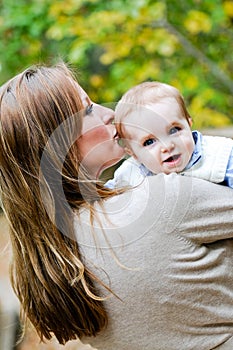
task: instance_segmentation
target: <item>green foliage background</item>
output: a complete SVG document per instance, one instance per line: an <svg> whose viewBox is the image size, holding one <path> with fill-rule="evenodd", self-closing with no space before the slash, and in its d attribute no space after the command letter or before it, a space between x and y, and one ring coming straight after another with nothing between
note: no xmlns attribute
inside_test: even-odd
<svg viewBox="0 0 233 350"><path fill-rule="evenodd" d="M201 128L210 126L219 127L233 124L233 98L233 0L133 0L113 0L109 1L97 0L67 0L63 1L45 0L0 0L0 84L30 65L36 63L53 63L59 57L72 64L79 72L79 81L94 101L102 103L117 101L126 90L134 85L146 80L158 80L178 87L184 96L194 121L194 127Z"/></svg>

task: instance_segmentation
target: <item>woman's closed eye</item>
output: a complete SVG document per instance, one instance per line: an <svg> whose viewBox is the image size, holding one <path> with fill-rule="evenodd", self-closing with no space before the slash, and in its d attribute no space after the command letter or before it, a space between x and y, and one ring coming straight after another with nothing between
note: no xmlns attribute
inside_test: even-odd
<svg viewBox="0 0 233 350"><path fill-rule="evenodd" d="M90 115L93 111L93 104L91 104L87 106L85 111L85 115Z"/></svg>
<svg viewBox="0 0 233 350"><path fill-rule="evenodd" d="M175 126L177 127L173 127L169 130L169 134L171 135L176 133L180 131L181 129L181 127Z"/></svg>
<svg viewBox="0 0 233 350"><path fill-rule="evenodd" d="M149 138L143 142L143 145L144 147L149 146L155 143L157 141L153 138Z"/></svg>

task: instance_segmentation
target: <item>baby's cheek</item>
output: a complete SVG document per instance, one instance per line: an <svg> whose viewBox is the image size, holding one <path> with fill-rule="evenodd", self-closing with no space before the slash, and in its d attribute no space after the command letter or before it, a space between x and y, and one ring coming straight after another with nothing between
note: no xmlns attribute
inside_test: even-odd
<svg viewBox="0 0 233 350"><path fill-rule="evenodd" d="M195 146L194 141L193 141L189 139L186 141L186 145L187 153L188 151L191 155L193 153Z"/></svg>
<svg viewBox="0 0 233 350"><path fill-rule="evenodd" d="M144 162L146 159L147 154L144 150L144 149L139 148L135 148L134 151L134 153L137 159L140 163L144 163Z"/></svg>
<svg viewBox="0 0 233 350"><path fill-rule="evenodd" d="M141 162L143 163L149 168L153 167L155 162L155 157L153 153L154 152L152 152L146 151L148 152L144 152L144 154L142 158L142 161Z"/></svg>

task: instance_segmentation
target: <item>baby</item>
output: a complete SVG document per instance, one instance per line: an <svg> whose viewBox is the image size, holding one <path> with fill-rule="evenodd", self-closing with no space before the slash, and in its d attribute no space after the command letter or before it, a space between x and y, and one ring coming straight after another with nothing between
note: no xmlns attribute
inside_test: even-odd
<svg viewBox="0 0 233 350"><path fill-rule="evenodd" d="M126 185L134 186L139 184L145 176L157 174L162 172L166 174L174 172L184 175L198 177L216 183L222 183L233 188L233 140L225 137L211 136L205 136L197 131L191 131L192 119L187 110L182 96L177 89L172 86L158 82L145 82L134 87L124 94L118 103L116 109L116 123L118 131L122 144L126 151L131 157L124 162L116 171L113 178L106 183L107 188L114 188Z"/></svg>

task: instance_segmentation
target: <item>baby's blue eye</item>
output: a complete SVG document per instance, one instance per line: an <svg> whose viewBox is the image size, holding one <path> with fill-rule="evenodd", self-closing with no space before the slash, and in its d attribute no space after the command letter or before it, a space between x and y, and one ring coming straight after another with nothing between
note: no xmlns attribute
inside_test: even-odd
<svg viewBox="0 0 233 350"><path fill-rule="evenodd" d="M172 127L169 132L170 136L172 134L174 134L181 130L181 128L179 127Z"/></svg>
<svg viewBox="0 0 233 350"><path fill-rule="evenodd" d="M147 139L143 144L143 146L148 146L153 144L154 142L155 144L155 139L149 138L151 139Z"/></svg>

